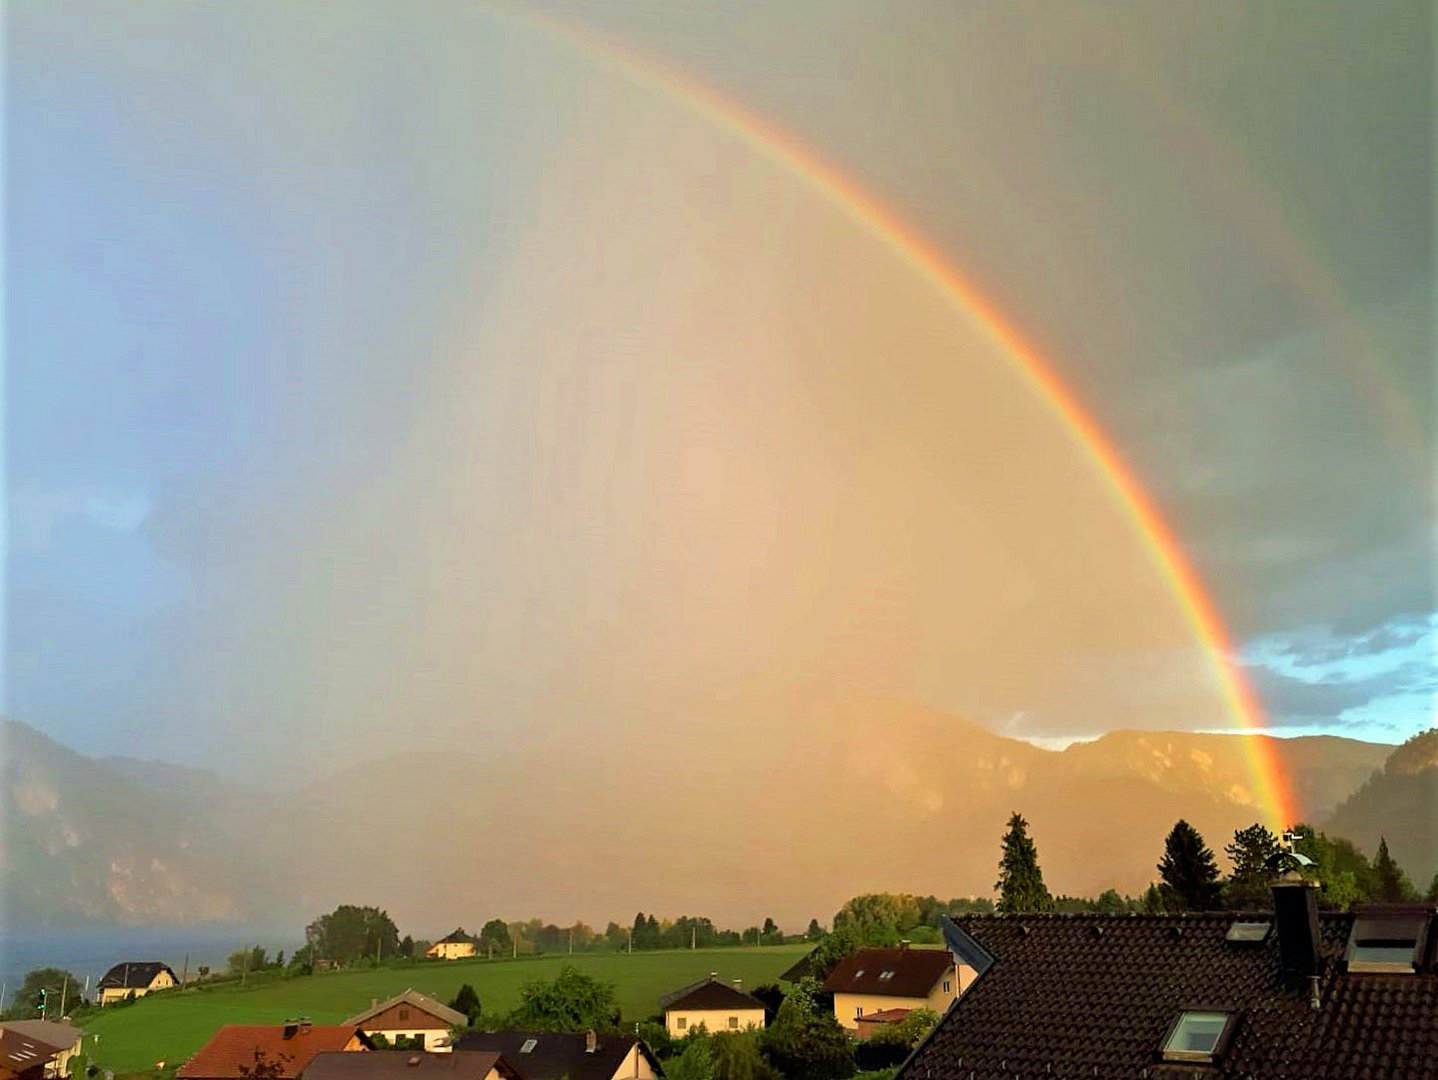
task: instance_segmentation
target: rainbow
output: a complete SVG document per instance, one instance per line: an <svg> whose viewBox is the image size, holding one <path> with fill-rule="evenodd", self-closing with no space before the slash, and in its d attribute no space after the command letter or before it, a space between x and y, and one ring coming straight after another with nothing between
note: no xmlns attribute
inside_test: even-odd
<svg viewBox="0 0 1438 1080"><path fill-rule="evenodd" d="M1001 348L1030 387L1076 439L1143 540L1154 565L1179 604L1185 622L1205 650L1226 708L1236 728L1241 731L1260 809L1269 827L1280 831L1300 820L1296 800L1271 736L1266 736L1261 703L1233 657L1236 650L1214 603L1158 507L1098 421L1017 329L948 260L944 254L868 191L788 133L706 87L644 55L550 16L509 11L503 13L536 29L588 60L639 84L662 91L725 130L755 151L812 187L933 284L957 308L974 319Z"/></svg>

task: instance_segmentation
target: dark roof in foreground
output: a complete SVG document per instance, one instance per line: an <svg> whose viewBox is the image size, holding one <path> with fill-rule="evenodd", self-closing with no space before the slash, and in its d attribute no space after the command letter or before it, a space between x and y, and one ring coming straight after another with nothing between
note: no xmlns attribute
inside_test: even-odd
<svg viewBox="0 0 1438 1080"><path fill-rule="evenodd" d="M166 971L177 984L181 981L166 964L156 961L127 962L114 965L102 978L98 984L98 988L147 989L161 971Z"/></svg>
<svg viewBox="0 0 1438 1080"><path fill-rule="evenodd" d="M712 976L665 995L659 999L660 1011L680 1009L699 1011L705 1010L766 1009L765 1003L756 998Z"/></svg>
<svg viewBox="0 0 1438 1080"><path fill-rule="evenodd" d="M460 1050L447 1053L434 1053L399 1050L389 1050L363 1053L328 1051L316 1055L305 1070L303 1080L432 1080L484 1080L493 1068L508 1080L517 1080L518 1076L498 1052Z"/></svg>
<svg viewBox="0 0 1438 1080"><path fill-rule="evenodd" d="M1318 1008L1309 1003L1314 984L1302 977L1285 981L1280 966L1277 926L1265 936L1230 941L1230 929L1236 922L1275 921L1272 913L1169 916L1038 915L957 917L951 922L994 959L899 1072L915 1080L1004 1076L1149 1078L1238 1077L1358 1080L1397 1077L1438 1077L1438 979L1434 959L1435 917L1428 913L1426 960L1410 975L1345 971L1344 955L1358 913L1319 913L1321 972L1317 978ZM1182 1009L1233 1012L1237 1017L1231 1040L1213 1065L1161 1063L1161 1044Z"/></svg>
<svg viewBox="0 0 1438 1080"><path fill-rule="evenodd" d="M908 997L926 997L946 971L953 971L956 962L948 949L905 948L861 948L852 953L833 969L823 986L827 992Z"/></svg>
<svg viewBox="0 0 1438 1080"><path fill-rule="evenodd" d="M563 1076L571 1080L611 1080L637 1041L657 1073L663 1072L647 1045L632 1035L598 1034L595 1053L591 1054L586 1051L586 1034L503 1030L484 1032L467 1032L455 1041L455 1050L484 1050L499 1052L524 1080L557 1080ZM531 1040L535 1043L526 1052L525 1047Z"/></svg>

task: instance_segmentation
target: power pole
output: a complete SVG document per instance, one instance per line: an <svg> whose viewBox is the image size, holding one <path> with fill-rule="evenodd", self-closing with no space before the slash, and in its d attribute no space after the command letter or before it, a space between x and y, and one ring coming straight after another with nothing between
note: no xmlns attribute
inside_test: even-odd
<svg viewBox="0 0 1438 1080"><path fill-rule="evenodd" d="M250 956L250 949L245 948L242 958L242 964L241 985L244 986L246 982L248 963Z"/></svg>
<svg viewBox="0 0 1438 1080"><path fill-rule="evenodd" d="M697 927L691 926L691 950L696 949L697 935Z"/></svg>
<svg viewBox="0 0 1438 1080"><path fill-rule="evenodd" d="M188 953L185 953L182 975L181 985L182 989L187 983L188 969Z"/></svg>
<svg viewBox="0 0 1438 1080"><path fill-rule="evenodd" d="M627 950L631 955L633 951L633 929L629 927L628 944Z"/></svg>
<svg viewBox="0 0 1438 1080"><path fill-rule="evenodd" d="M67 998L68 982L68 974L62 979L62 995L60 1009L60 1016L62 1020L65 1015L65 1007Z"/></svg>
<svg viewBox="0 0 1438 1080"><path fill-rule="evenodd" d="M572 926L569 930L569 942L568 951L571 956L573 954L574 946L574 931Z"/></svg>

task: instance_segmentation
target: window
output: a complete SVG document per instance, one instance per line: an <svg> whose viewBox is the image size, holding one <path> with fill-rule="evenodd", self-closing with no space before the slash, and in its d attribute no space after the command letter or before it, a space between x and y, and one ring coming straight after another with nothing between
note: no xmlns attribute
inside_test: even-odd
<svg viewBox="0 0 1438 1080"><path fill-rule="evenodd" d="M410 1010L406 1007L401 1007L399 1010L399 1021L408 1021L410 1017Z"/></svg>
<svg viewBox="0 0 1438 1080"><path fill-rule="evenodd" d="M730 1016L728 1019L728 1027L731 1029L738 1029L739 1025L739 1018L736 1016Z"/></svg>
<svg viewBox="0 0 1438 1080"><path fill-rule="evenodd" d="M942 990L945 994L951 992L952 983L949 978L944 978L942 986Z"/></svg>
<svg viewBox="0 0 1438 1080"><path fill-rule="evenodd" d="M520 1049L520 1054L527 1054L532 1052L537 1046L537 1040L532 1038L525 1040Z"/></svg>
<svg viewBox="0 0 1438 1080"><path fill-rule="evenodd" d="M1174 1061L1212 1062L1225 1046L1231 1030L1234 1014L1220 1011L1183 1011L1171 1026L1162 1048L1163 1060Z"/></svg>
<svg viewBox="0 0 1438 1080"><path fill-rule="evenodd" d="M862 1006L855 1006L855 1017L858 1018L863 1015L863 1010Z"/></svg>
<svg viewBox="0 0 1438 1080"><path fill-rule="evenodd" d="M676 1028L679 1030L685 1030L687 1027L687 1017L683 1016L679 1016L676 1020Z"/></svg>
<svg viewBox="0 0 1438 1080"><path fill-rule="evenodd" d="M1379 912L1357 912L1350 936L1346 956L1348 971L1355 972L1407 974L1414 972L1423 950L1427 919L1425 910L1415 908L1411 910L1390 910Z"/></svg>

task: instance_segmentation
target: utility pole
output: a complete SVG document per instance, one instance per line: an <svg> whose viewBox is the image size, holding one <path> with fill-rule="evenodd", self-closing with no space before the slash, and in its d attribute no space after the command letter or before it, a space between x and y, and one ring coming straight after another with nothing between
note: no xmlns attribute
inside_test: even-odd
<svg viewBox="0 0 1438 1080"><path fill-rule="evenodd" d="M569 940L568 951L569 955L573 955L574 937L574 931L572 926L569 930Z"/></svg>
<svg viewBox="0 0 1438 1080"><path fill-rule="evenodd" d="M187 983L188 969L188 951L185 955L182 973L181 987L183 988Z"/></svg>
<svg viewBox="0 0 1438 1080"><path fill-rule="evenodd" d="M376 967L380 966L382 955L382 941L383 943L382 933L377 933Z"/></svg>
<svg viewBox="0 0 1438 1080"><path fill-rule="evenodd" d="M3 1011L5 995L8 989L8 982L0 982L0 1011Z"/></svg>
<svg viewBox="0 0 1438 1080"><path fill-rule="evenodd" d="M697 935L697 927L691 926L691 950L696 949Z"/></svg>
<svg viewBox="0 0 1438 1080"><path fill-rule="evenodd" d="M627 950L631 955L633 951L633 930L631 926L628 935L628 945Z"/></svg>
<svg viewBox="0 0 1438 1080"><path fill-rule="evenodd" d="M242 962L241 985L244 986L246 982L248 963L250 956L250 951L248 947L243 951Z"/></svg>
<svg viewBox="0 0 1438 1080"><path fill-rule="evenodd" d="M68 974L62 979L62 995L60 1009L60 1016L62 1020L65 1015L65 1007L67 999L68 981Z"/></svg>

